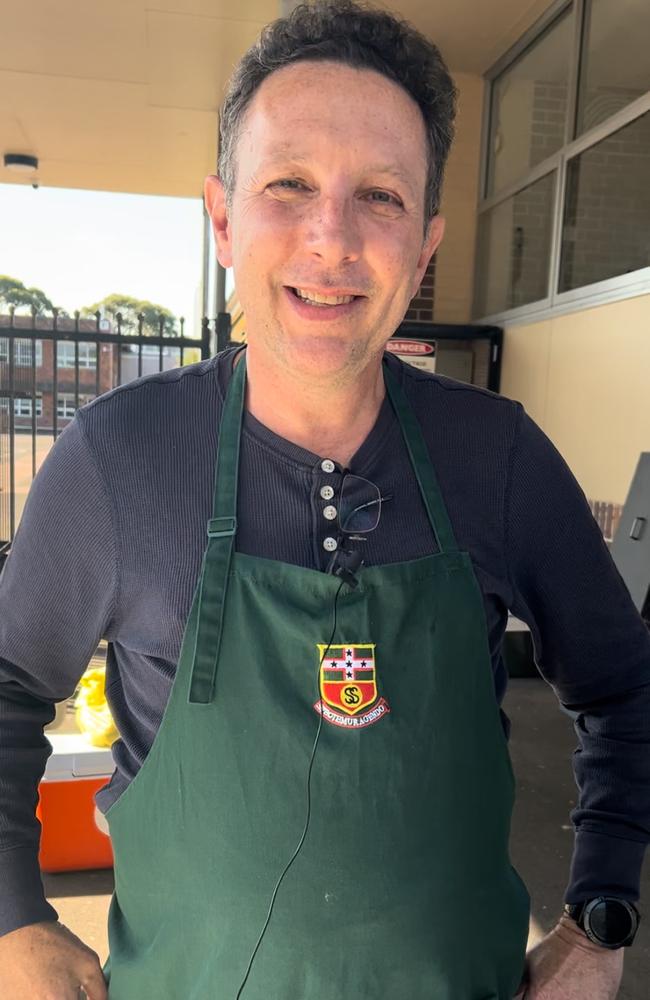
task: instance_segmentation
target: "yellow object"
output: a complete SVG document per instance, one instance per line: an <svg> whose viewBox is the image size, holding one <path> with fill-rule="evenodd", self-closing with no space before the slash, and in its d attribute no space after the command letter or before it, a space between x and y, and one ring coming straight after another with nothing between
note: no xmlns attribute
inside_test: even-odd
<svg viewBox="0 0 650 1000"><path fill-rule="evenodd" d="M75 716L78 728L91 744L98 747L110 747L119 735L111 715L105 696L105 667L95 667L86 671L80 681L79 689L75 702Z"/></svg>

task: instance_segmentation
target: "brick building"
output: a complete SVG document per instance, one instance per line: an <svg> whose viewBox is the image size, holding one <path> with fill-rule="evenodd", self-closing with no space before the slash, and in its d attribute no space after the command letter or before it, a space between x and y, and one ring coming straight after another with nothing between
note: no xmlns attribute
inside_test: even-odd
<svg viewBox="0 0 650 1000"><path fill-rule="evenodd" d="M117 345L99 343L92 338L97 331L96 320L80 319L77 327L75 319L59 318L57 324L57 340L53 336L53 321L51 317L16 316L0 316L0 328L13 326L14 330L43 329L43 339L17 337L14 342L13 406L16 431L31 431L35 423L37 433L53 432L55 409L57 430L62 430L72 418L77 408L115 385ZM9 384L9 338L0 335L0 411L8 416L10 407ZM88 333L88 340L66 339L66 333L71 334L77 329L81 333ZM108 321L102 321L101 332L110 332Z"/></svg>

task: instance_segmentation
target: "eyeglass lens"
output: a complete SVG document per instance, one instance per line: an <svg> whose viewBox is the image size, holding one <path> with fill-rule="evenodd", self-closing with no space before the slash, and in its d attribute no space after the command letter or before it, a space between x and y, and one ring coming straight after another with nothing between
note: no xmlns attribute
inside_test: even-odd
<svg viewBox="0 0 650 1000"><path fill-rule="evenodd" d="M339 526L344 533L367 533L373 531L377 526L380 520L382 499L380 491L376 485L365 479L351 474L346 474L343 479L341 489L339 507Z"/></svg>

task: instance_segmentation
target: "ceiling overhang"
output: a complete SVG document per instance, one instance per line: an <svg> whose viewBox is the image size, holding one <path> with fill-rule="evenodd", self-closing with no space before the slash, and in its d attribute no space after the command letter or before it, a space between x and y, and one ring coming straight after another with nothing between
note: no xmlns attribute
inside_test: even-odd
<svg viewBox="0 0 650 1000"><path fill-rule="evenodd" d="M114 0L109 4L79 4L77 0L23 0L10 0L12 10L5 12L0 67L0 152L33 154L39 158L38 184L48 186L196 197L200 196L203 177L216 169L217 113L227 80L237 60L258 35L262 27L280 13L278 0L156 0L154 9L144 0ZM437 43L453 72L481 75L545 12L551 0L495 0L482 4L472 0L401 0L391 6ZM3 168L0 160L0 183L32 183L30 179Z"/></svg>

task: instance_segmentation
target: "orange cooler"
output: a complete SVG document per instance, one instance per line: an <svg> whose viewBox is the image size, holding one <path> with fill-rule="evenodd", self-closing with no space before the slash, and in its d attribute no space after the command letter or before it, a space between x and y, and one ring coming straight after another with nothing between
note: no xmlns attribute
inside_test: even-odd
<svg viewBox="0 0 650 1000"><path fill-rule="evenodd" d="M39 800L37 815L42 825L41 845L39 858L41 870L51 872L112 867L113 859L110 838L98 824L105 826L94 802L94 795L98 789L107 783L114 769L111 750L91 746L82 734L64 734L46 733L54 751L47 762L45 773L39 788Z"/></svg>

